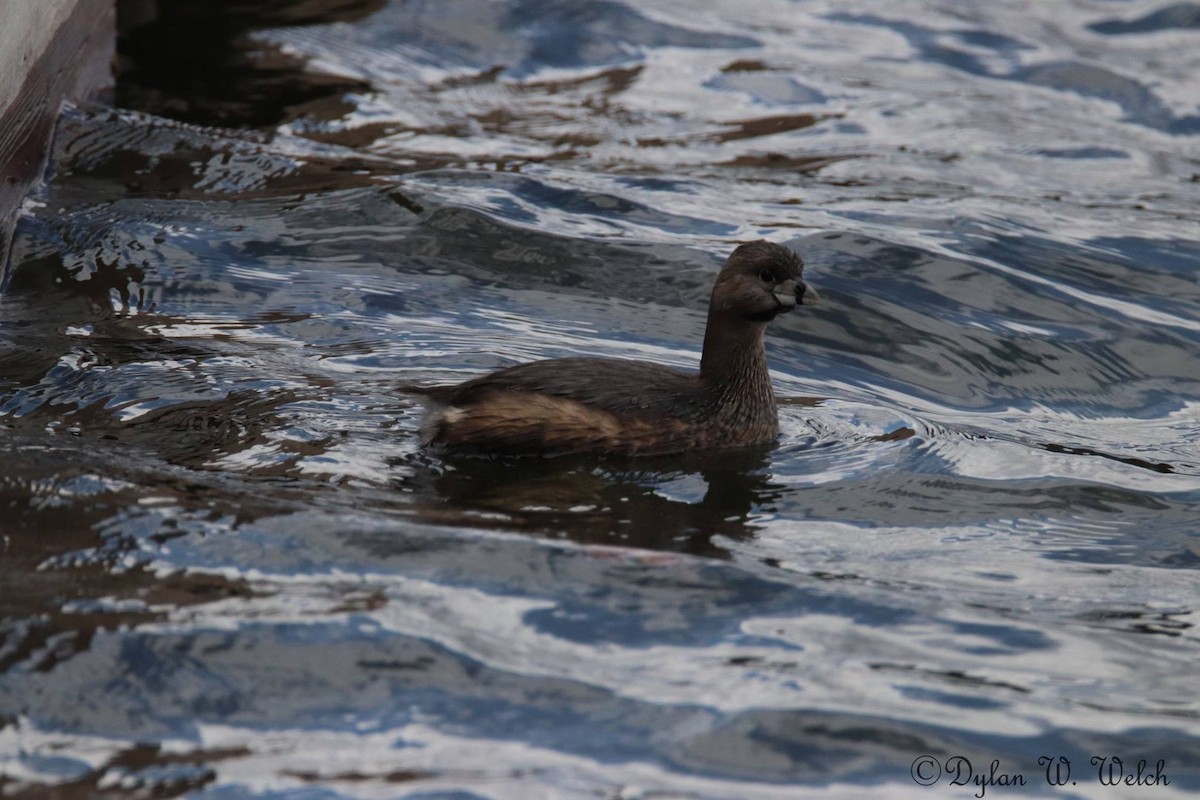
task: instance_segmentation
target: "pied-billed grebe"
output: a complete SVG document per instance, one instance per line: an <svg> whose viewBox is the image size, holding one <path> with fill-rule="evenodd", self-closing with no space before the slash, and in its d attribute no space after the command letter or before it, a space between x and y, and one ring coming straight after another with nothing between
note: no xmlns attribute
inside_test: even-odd
<svg viewBox="0 0 1200 800"><path fill-rule="evenodd" d="M762 340L767 322L798 305L816 303L816 293L802 281L803 262L787 247L759 240L737 246L717 276L711 298L699 374L685 373L659 364L616 359L580 357L545 360L503 369L453 386L402 386L404 391L423 396L429 407L422 429L422 442L454 452L524 455L538 454L601 453L624 455L659 455L702 449L746 446L770 442L778 433L778 417Z"/></svg>

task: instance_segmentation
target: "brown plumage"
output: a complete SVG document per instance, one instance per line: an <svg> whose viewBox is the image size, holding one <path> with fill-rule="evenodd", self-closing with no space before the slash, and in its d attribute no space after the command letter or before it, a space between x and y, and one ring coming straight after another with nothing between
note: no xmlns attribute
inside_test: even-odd
<svg viewBox="0 0 1200 800"><path fill-rule="evenodd" d="M814 304L817 295L802 282L803 262L790 248L758 240L736 248L718 275L712 293L699 373L688 373L647 362L582 357L545 360L504 369L452 386L403 386L402 390L422 396L430 407L422 427L422 442L456 452L526 455L555 455L587 452L626 455L659 455L699 449L734 447L768 443L778 434L778 418L763 346L763 332L769 320L799 304Z"/></svg>

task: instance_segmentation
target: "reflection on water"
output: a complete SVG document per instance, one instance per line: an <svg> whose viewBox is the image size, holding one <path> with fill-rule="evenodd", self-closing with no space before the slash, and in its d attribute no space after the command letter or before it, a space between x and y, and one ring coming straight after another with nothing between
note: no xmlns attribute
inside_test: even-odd
<svg viewBox="0 0 1200 800"><path fill-rule="evenodd" d="M605 544L719 557L727 555L719 541L752 537L756 516L780 496L780 486L772 484L767 454L751 450L713 458L586 461L581 459L521 460L498 464L490 460L465 458L449 463L414 468L412 478L395 480L394 487L419 497L417 512L423 519L443 524L468 525L483 523L496 530L517 530L589 544ZM427 497L436 498L436 504L428 504Z"/></svg>
<svg viewBox="0 0 1200 800"><path fill-rule="evenodd" d="M1070 758L1078 783L1054 796L1108 796L1088 759L1163 760L1176 797L1200 789L1195 665L1200 503L1200 237L1196 237L1196 27L1192 5L1064 3L1052 7L703 4L681 19L678 6L510 1L240 3L156 3L158 14L125 17L120 109L67 109L59 125L50 183L26 204L0 295L0 559L0 794L70 797L817 797L948 792L916 786L908 770L920 754L1000 763L1043 793L1039 755ZM772 325L767 346L781 405L781 438L773 449L661 459L444 459L417 448L418 409L394 387L408 380L449 381L530 359L588 354L695 367L713 274L735 240L766 236L802 251L823 305Z"/></svg>

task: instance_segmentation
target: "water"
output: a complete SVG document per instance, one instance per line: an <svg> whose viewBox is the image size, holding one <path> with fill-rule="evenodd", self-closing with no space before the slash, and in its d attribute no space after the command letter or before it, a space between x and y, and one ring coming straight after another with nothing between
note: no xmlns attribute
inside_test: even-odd
<svg viewBox="0 0 1200 800"><path fill-rule="evenodd" d="M1050 3L449 2L317 3L263 10L164 4L158 24L129 32L118 109L68 109L60 124L49 183L25 206L0 302L0 560L0 792L22 797L415 798L1183 797L1200 790L1197 569L1200 565L1200 46L1197 5L1097 0ZM737 239L785 241L803 254L823 305L776 321L767 337L783 427L777 447L715 458L526 461L446 460L417 448L418 408L392 388L401 380L448 381L530 359L587 353L695 365L713 273ZM1154 787L1111 786L1113 757Z"/></svg>

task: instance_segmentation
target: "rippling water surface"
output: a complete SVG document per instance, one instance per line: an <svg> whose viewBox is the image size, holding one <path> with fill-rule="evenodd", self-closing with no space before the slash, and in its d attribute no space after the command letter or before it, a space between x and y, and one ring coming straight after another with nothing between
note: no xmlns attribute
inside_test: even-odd
<svg viewBox="0 0 1200 800"><path fill-rule="evenodd" d="M1042 797L1184 797L1200 790L1200 589L1200 5L1153 2L554 2L547 0L356 3L161 5L158 21L127 31L117 107L66 110L45 187L27 202L0 297L0 564L0 791L24 797L583 798ZM417 449L418 408L394 390L400 380L449 381L525 360L581 353L695 365L712 276L734 242L764 236L802 252L824 304L776 322L767 337L783 424L777 447L732 455L650 460L450 461ZM1025 787L918 786L909 770L919 756L969 758L975 774L1023 775ZM1114 755L1170 782L1136 789L1106 785L1090 758ZM1052 787L1038 757L1070 760L1070 781Z"/></svg>

